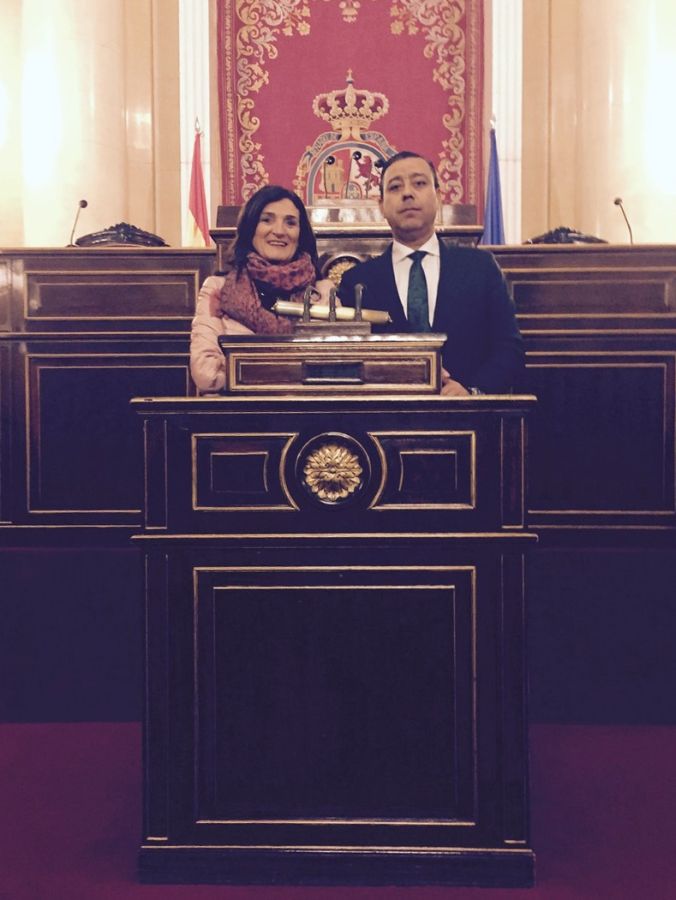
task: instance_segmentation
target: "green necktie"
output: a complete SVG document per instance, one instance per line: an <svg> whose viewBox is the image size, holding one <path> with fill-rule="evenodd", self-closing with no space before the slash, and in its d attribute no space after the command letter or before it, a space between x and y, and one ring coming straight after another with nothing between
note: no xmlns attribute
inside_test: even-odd
<svg viewBox="0 0 676 900"><path fill-rule="evenodd" d="M426 255L425 251L417 250L408 255L412 262L410 269L407 296L407 317L412 330L416 332L430 332L427 284L422 265L422 258Z"/></svg>

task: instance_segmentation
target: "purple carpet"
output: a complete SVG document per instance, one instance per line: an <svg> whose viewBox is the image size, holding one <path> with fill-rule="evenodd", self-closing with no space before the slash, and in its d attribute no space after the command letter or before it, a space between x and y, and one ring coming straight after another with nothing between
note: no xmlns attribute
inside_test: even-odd
<svg viewBox="0 0 676 900"><path fill-rule="evenodd" d="M522 900L578 900L671 900L676 897L676 727L594 727L540 725L531 727L532 842L537 855L537 886L532 890L423 887L254 887L138 885L135 877L141 802L140 727L136 724L57 724L0 725L0 900L75 900L207 898L234 900L278 900L328 898L332 900L429 900L473 898Z"/></svg>

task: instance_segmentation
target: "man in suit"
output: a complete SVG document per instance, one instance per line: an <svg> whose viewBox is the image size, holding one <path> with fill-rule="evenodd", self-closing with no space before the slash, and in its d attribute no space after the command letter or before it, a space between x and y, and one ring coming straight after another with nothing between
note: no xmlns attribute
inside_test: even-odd
<svg viewBox="0 0 676 900"><path fill-rule="evenodd" d="M393 242L384 254L357 265L344 273L339 291L340 300L346 305L354 305L354 286L359 283L365 286L363 307L384 310L390 314L391 323L386 330L398 332L434 331L448 336L442 351L442 394L456 396L485 393L507 393L519 384L524 365L522 339L515 319L515 309L500 269L491 254L483 250L446 245L435 235L435 223L440 201L438 179L433 165L417 154L404 150L386 161L381 173L380 208L392 231Z"/></svg>

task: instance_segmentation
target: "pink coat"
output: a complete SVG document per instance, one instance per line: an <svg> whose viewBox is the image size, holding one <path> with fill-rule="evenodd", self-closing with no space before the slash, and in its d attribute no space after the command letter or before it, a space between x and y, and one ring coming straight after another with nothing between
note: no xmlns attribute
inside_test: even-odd
<svg viewBox="0 0 676 900"><path fill-rule="evenodd" d="M218 343L219 336L227 334L252 334L251 330L237 321L221 314L215 315L215 311L220 309L220 296L225 280L223 276L210 276L204 282L199 292L195 316L192 322L190 349L190 367L192 378L200 393L214 393L223 389L225 382L225 358Z"/></svg>
<svg viewBox="0 0 676 900"><path fill-rule="evenodd" d="M225 384L225 358L218 343L219 336L227 334L253 334L251 330L239 322L222 314L220 298L225 281L224 277L212 275L206 279L199 292L196 310L192 323L190 347L190 367L192 378L200 393L216 393L222 390ZM325 279L315 284L323 303L328 303L329 289L334 286L330 280Z"/></svg>

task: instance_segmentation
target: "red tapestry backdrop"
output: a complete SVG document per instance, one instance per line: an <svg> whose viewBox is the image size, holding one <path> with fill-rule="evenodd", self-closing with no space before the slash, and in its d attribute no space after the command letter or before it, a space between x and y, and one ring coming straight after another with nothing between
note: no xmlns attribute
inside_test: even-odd
<svg viewBox="0 0 676 900"><path fill-rule="evenodd" d="M224 205L238 205L260 186L271 182L292 186L309 204L333 198L368 200L377 195L371 164L399 150L412 149L431 159L437 165L444 202L483 205L482 165L483 27L483 0L217 0L220 127Z"/></svg>

